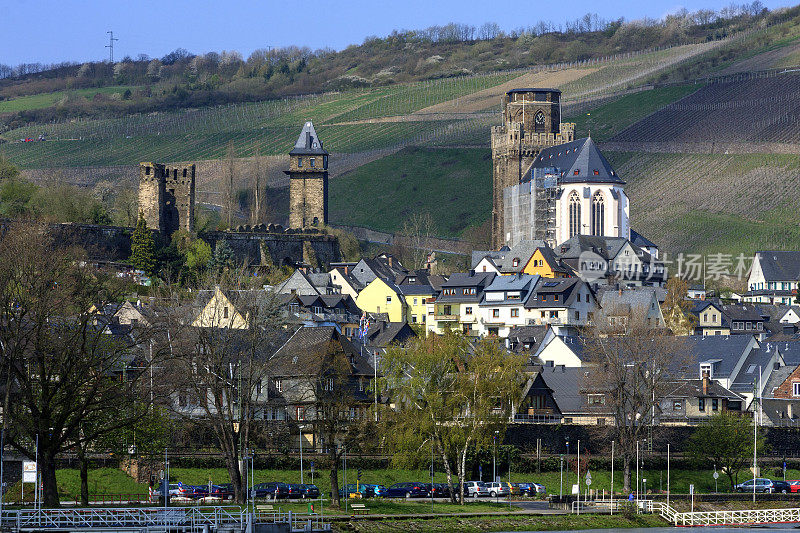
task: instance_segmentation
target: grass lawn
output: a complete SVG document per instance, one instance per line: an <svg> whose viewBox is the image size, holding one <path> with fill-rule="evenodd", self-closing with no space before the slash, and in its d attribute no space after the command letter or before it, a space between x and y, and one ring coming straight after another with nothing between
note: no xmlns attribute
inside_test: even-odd
<svg viewBox="0 0 800 533"><path fill-rule="evenodd" d="M372 162L330 182L330 218L333 223L367 227L383 231L395 231L401 229L405 220L415 213L429 213L433 219L436 236L457 237L469 226L478 225L490 217L491 205L492 163L490 149L451 148L441 149L407 148L399 152Z"/></svg>
<svg viewBox="0 0 800 533"><path fill-rule="evenodd" d="M108 96L118 92L121 97L126 90L134 91L140 87L134 86L112 86L110 87L92 88L61 91L25 96L8 100L0 101L0 113L39 109L49 107L54 105L67 96L81 96L88 99L92 98L96 94L102 94Z"/></svg>

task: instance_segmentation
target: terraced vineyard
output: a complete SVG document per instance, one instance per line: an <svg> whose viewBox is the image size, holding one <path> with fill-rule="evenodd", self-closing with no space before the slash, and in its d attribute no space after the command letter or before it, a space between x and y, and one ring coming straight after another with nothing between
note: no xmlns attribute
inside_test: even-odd
<svg viewBox="0 0 800 533"><path fill-rule="evenodd" d="M800 144L800 74L776 72L768 77L758 77L736 81L709 84L696 92L664 108L615 135L611 140L619 142L704 143L711 141L719 143L744 143L748 142Z"/></svg>

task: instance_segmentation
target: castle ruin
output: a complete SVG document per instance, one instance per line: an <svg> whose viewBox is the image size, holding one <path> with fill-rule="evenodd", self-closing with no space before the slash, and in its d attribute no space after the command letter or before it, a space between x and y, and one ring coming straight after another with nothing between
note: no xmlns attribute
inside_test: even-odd
<svg viewBox="0 0 800 533"><path fill-rule="evenodd" d="M138 199L139 210L143 215L148 227L158 231L163 235L168 237L178 230L183 229L191 233L194 229L195 187L195 165L169 168L163 164L148 162L141 162L140 167L140 173Z"/></svg>

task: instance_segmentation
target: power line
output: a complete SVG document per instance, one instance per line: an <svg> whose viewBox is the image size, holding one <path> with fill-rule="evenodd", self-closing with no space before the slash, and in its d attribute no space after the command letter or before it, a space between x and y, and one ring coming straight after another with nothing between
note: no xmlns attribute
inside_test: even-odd
<svg viewBox="0 0 800 533"><path fill-rule="evenodd" d="M109 43L109 45L104 46L109 49L110 58L110 62L113 63L114 61L114 56L113 52L114 46L114 41L118 41L120 39L114 38L113 33L113 31L107 31L108 34L110 34Z"/></svg>

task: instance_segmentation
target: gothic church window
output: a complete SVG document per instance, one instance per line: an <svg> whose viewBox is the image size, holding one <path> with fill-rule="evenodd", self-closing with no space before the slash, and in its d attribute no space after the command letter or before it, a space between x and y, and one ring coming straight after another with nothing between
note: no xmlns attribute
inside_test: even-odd
<svg viewBox="0 0 800 533"><path fill-rule="evenodd" d="M581 208L580 203L580 199L577 193L574 191L570 194L569 201L569 236L570 238L576 235L580 234Z"/></svg>
<svg viewBox="0 0 800 533"><path fill-rule="evenodd" d="M604 199L602 194L598 190L593 197L591 211L591 235L600 236L604 235Z"/></svg>

